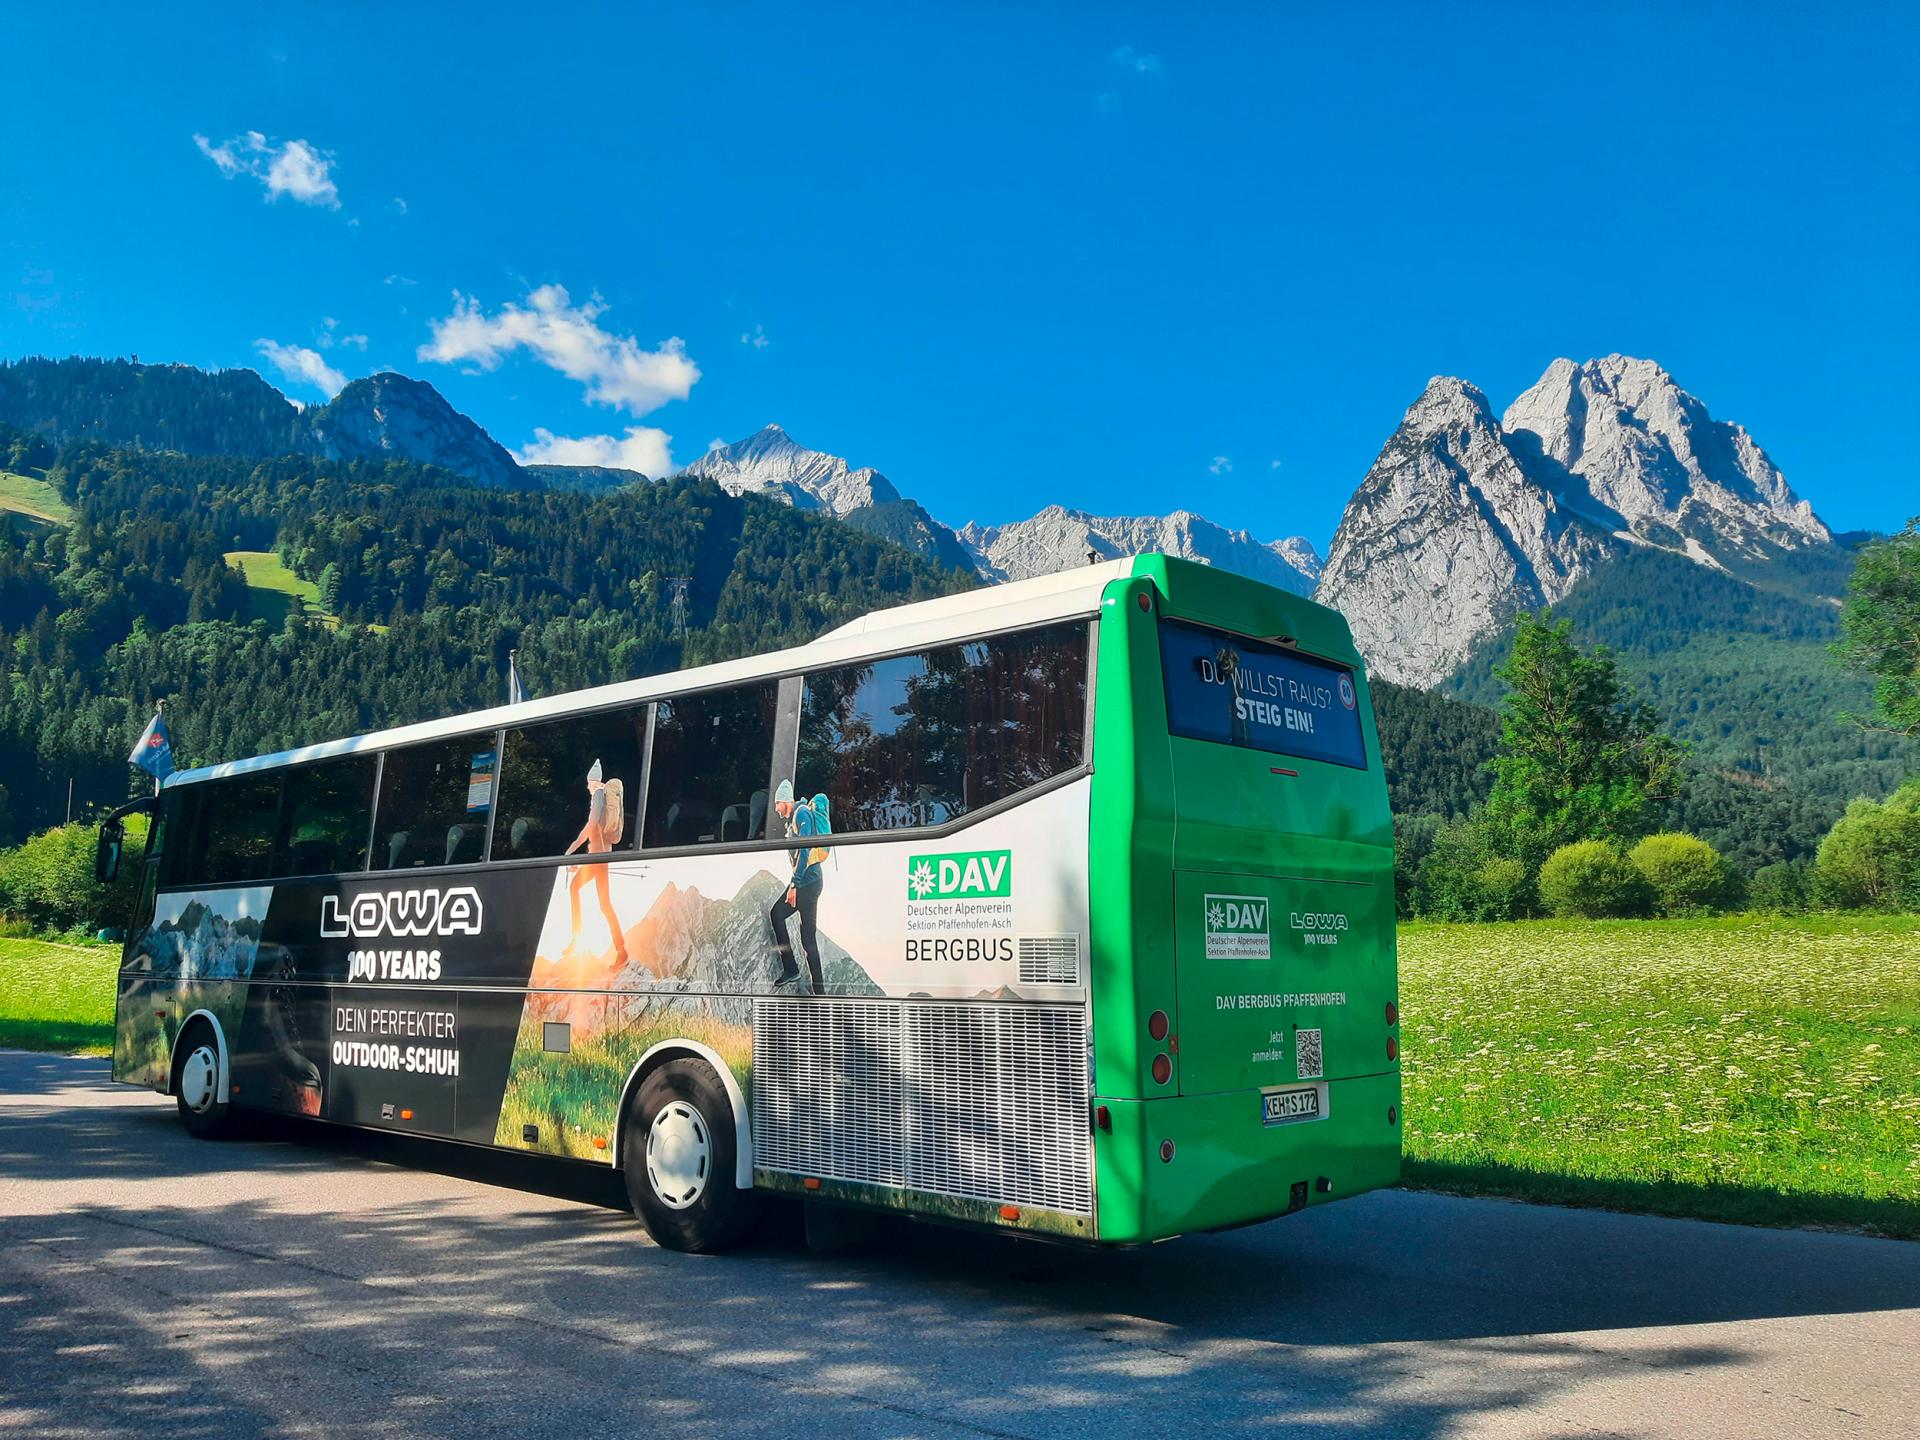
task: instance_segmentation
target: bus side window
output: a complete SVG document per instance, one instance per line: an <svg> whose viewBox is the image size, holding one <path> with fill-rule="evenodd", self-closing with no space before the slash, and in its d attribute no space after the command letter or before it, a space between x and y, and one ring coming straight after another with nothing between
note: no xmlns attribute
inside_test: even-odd
<svg viewBox="0 0 1920 1440"><path fill-rule="evenodd" d="M300 767L287 772L287 792L280 837L274 851L272 872L276 877L351 872L365 869L368 822L376 763L374 756L353 756Z"/></svg>
<svg viewBox="0 0 1920 1440"><path fill-rule="evenodd" d="M803 791L824 790L831 798L836 833L938 826L1073 769L1082 762L1086 719L1087 626L1074 623L953 645L808 675L801 710L796 780Z"/></svg>
<svg viewBox="0 0 1920 1440"><path fill-rule="evenodd" d="M496 777L495 736L490 732L387 751L376 818L373 864L386 868L400 869L472 863L483 858Z"/></svg>
<svg viewBox="0 0 1920 1440"><path fill-rule="evenodd" d="M699 693L657 702L643 845L650 848L726 843L761 837L767 809L766 789L772 761L777 685L768 681L732 690Z"/></svg>
<svg viewBox="0 0 1920 1440"><path fill-rule="evenodd" d="M201 800L201 841L193 858L188 880L197 885L242 883L268 878L279 820L283 773L279 770L247 774L206 783Z"/></svg>
<svg viewBox="0 0 1920 1440"><path fill-rule="evenodd" d="M506 732L501 778L500 815L491 858L498 860L562 855L579 839L581 853L603 849L630 850L634 845L648 710L643 706L561 720ZM619 816L608 813L617 796ZM582 837L593 820L595 834Z"/></svg>

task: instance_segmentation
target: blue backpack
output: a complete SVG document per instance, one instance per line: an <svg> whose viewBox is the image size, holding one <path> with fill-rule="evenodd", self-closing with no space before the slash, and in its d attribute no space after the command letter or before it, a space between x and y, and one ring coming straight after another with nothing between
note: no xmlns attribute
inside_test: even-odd
<svg viewBox="0 0 1920 1440"><path fill-rule="evenodd" d="M830 809L828 796L824 793L816 793L808 804L814 816L817 836L831 835ZM829 847L816 846L809 849L807 859L809 864L817 865L824 863L830 852Z"/></svg>

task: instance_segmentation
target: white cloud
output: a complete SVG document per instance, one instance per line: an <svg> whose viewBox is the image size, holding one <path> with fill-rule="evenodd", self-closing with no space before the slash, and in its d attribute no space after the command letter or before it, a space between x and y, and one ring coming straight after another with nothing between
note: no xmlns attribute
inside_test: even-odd
<svg viewBox="0 0 1920 1440"><path fill-rule="evenodd" d="M1282 468L1283 461L1277 459L1272 459L1269 463L1269 468L1276 471Z"/></svg>
<svg viewBox="0 0 1920 1440"><path fill-rule="evenodd" d="M307 347L283 345L273 340L262 338L255 342L257 351L287 380L309 384L318 389L330 400L347 384L347 377L329 365L319 352Z"/></svg>
<svg viewBox="0 0 1920 1440"><path fill-rule="evenodd" d="M750 332L743 332L740 336L740 343L756 349L766 349L770 343L761 324L756 323Z"/></svg>
<svg viewBox="0 0 1920 1440"><path fill-rule="evenodd" d="M395 273L387 275L384 279L383 284L391 286L411 287L417 283L414 279L402 274Z"/></svg>
<svg viewBox="0 0 1920 1440"><path fill-rule="evenodd" d="M1131 45L1123 45L1109 55L1109 62L1122 70L1141 75L1160 74L1164 68L1159 55L1138 53Z"/></svg>
<svg viewBox="0 0 1920 1440"><path fill-rule="evenodd" d="M192 136L201 153L214 163L224 177L232 179L246 174L264 184L269 201L286 194L300 203L339 209L339 192L330 174L334 157L301 138L277 144L256 130L215 144L202 134Z"/></svg>
<svg viewBox="0 0 1920 1440"><path fill-rule="evenodd" d="M364 333L339 333L339 321L334 316L323 317L322 326L316 337L316 343L319 349L326 350L338 345L343 348L351 348L365 352L369 339Z"/></svg>
<svg viewBox="0 0 1920 1440"><path fill-rule="evenodd" d="M623 436L601 435L578 437L557 436L545 428L536 427L534 441L517 452L522 464L589 465L636 470L655 479L669 474L673 468L670 452L671 435L656 428L641 426L627 427Z"/></svg>
<svg viewBox="0 0 1920 1440"><path fill-rule="evenodd" d="M390 202L395 211L404 216L409 212L409 206L403 197L394 196Z"/></svg>
<svg viewBox="0 0 1920 1440"><path fill-rule="evenodd" d="M433 341L418 348L418 359L443 363L470 363L482 370L493 371L515 350L526 349L545 365L585 385L587 400L643 415L674 399L685 399L701 376L698 367L685 353L683 342L674 336L647 350L631 335L612 335L596 323L607 306L596 296L576 307L564 287L548 284L532 291L525 306L508 301L494 316L485 315L476 299L455 292L454 312L432 323Z"/></svg>
<svg viewBox="0 0 1920 1440"><path fill-rule="evenodd" d="M1217 476L1231 473L1233 469L1233 463L1230 457L1223 455L1215 455L1208 466L1209 472Z"/></svg>

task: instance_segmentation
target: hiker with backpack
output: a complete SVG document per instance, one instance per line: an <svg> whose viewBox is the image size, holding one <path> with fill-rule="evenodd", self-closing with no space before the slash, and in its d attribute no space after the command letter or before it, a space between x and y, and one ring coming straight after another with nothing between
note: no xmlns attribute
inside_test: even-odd
<svg viewBox="0 0 1920 1440"><path fill-rule="evenodd" d="M597 758L588 772L589 815L580 832L564 853L570 855L584 846L588 855L608 854L624 835L624 787L621 779L604 780L601 762ZM572 866L568 885L572 937L566 949L569 953L577 950L582 924L580 893L590 878L595 888L599 909L612 936L616 960L624 966L628 958L619 921L611 902L608 866L604 863Z"/></svg>
<svg viewBox="0 0 1920 1440"><path fill-rule="evenodd" d="M797 914L800 919L801 941L807 960L814 995L824 994L825 987L817 935L817 909L824 882L823 864L828 854L827 847L805 844L789 852L794 866L788 884L769 911L775 950L781 968L775 987L787 985L799 979L791 942L790 921ZM827 796L817 794L811 802L796 803L791 781L783 778L777 788L774 806L784 825L786 837L805 840L830 834Z"/></svg>

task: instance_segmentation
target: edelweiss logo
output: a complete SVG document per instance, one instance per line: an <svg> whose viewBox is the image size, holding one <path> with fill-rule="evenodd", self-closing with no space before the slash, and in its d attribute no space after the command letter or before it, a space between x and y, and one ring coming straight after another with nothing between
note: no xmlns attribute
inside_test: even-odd
<svg viewBox="0 0 1920 1440"><path fill-rule="evenodd" d="M355 896L343 915L338 896L326 895L321 901L320 934L327 938L377 938L385 936L474 935L481 933L483 913L481 898L472 886L443 889L413 889L365 893Z"/></svg>
<svg viewBox="0 0 1920 1440"><path fill-rule="evenodd" d="M1271 959L1271 940L1269 926L1269 903L1265 897L1227 894L1206 894L1203 905L1205 953L1208 958L1237 959Z"/></svg>

